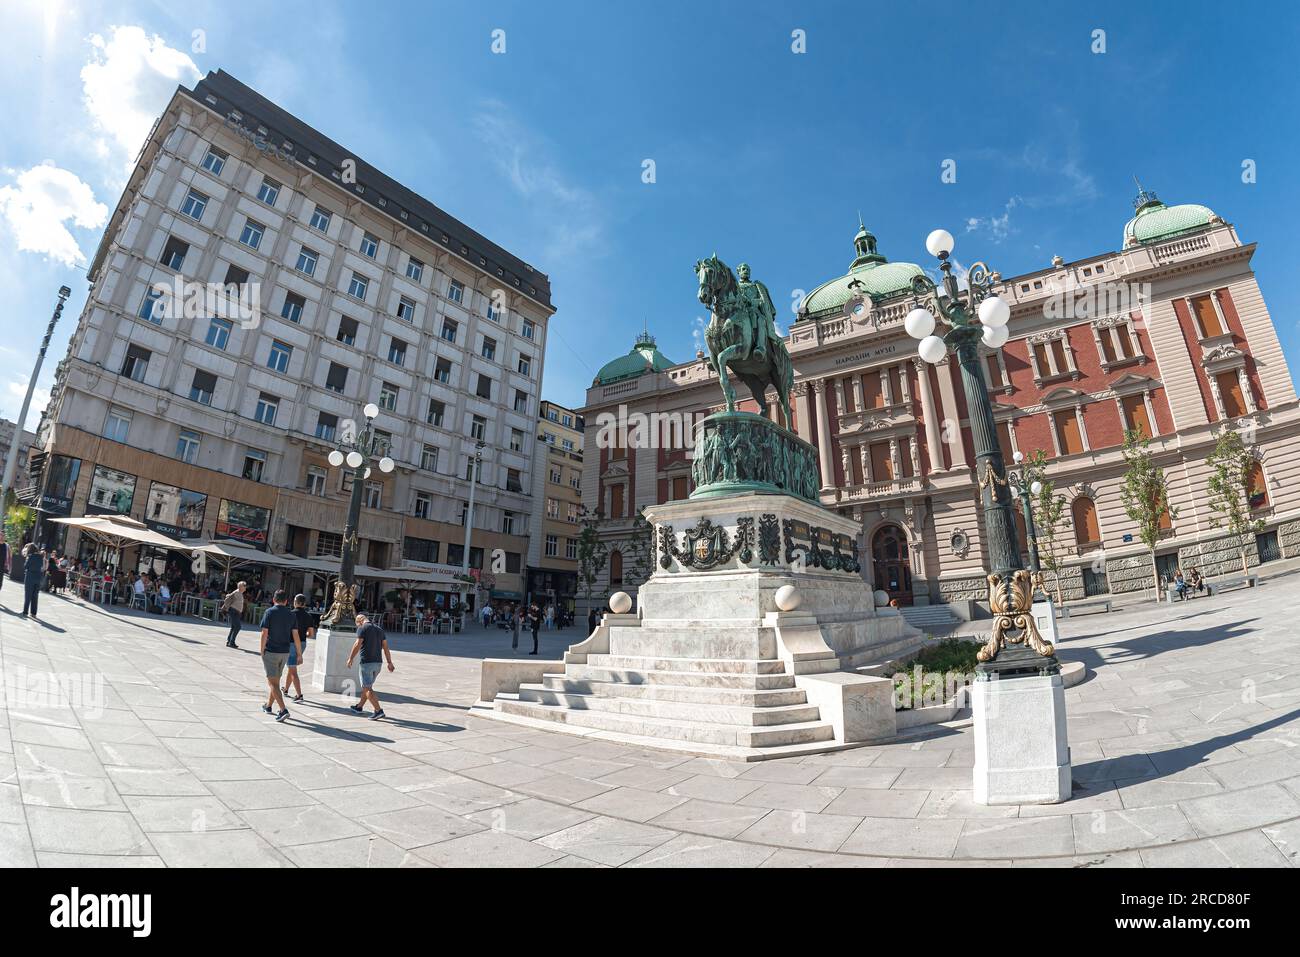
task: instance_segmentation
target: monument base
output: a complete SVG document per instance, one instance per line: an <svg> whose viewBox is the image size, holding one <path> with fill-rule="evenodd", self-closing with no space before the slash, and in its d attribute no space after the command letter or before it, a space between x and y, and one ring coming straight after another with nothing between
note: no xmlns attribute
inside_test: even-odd
<svg viewBox="0 0 1300 957"><path fill-rule="evenodd" d="M984 805L1050 804L1068 800L1072 791L1071 763L1067 739L1064 688L1060 673L1002 678L994 673L972 685L971 694L975 741L974 782L974 802Z"/></svg>
<svg viewBox="0 0 1300 957"><path fill-rule="evenodd" d="M356 640L356 627L330 627L322 626L317 632L314 640L315 650L312 684L316 691L335 693L356 696L360 690L359 663L355 661L350 669L346 664L348 655Z"/></svg>

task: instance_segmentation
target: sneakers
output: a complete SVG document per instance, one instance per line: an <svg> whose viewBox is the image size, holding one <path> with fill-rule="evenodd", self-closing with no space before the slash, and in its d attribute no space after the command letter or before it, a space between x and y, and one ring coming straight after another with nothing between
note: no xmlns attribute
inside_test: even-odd
<svg viewBox="0 0 1300 957"><path fill-rule="evenodd" d="M370 720L377 720L385 717L385 713L382 709L370 715Z"/></svg>
<svg viewBox="0 0 1300 957"><path fill-rule="evenodd" d="M349 709L359 714L363 712L364 708L362 703L359 702L353 706L349 706Z"/></svg>
<svg viewBox="0 0 1300 957"><path fill-rule="evenodd" d="M267 715L273 714L273 710L270 705L265 704L261 706L261 710Z"/></svg>
<svg viewBox="0 0 1300 957"><path fill-rule="evenodd" d="M303 702L304 698L303 694L298 694L291 699L296 703Z"/></svg>
<svg viewBox="0 0 1300 957"><path fill-rule="evenodd" d="M276 716L275 720L278 722L282 722L287 719L290 715L288 710L284 709L279 712Z"/></svg>

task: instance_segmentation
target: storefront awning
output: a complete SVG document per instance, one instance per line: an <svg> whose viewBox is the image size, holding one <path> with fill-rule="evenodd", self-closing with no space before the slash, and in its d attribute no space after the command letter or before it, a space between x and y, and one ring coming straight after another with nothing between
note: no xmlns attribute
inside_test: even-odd
<svg viewBox="0 0 1300 957"><path fill-rule="evenodd" d="M102 514L79 517L67 517L53 518L48 520L78 529L96 541L118 550L137 544L150 545L154 547L184 551L190 547L185 543L162 534L127 516Z"/></svg>

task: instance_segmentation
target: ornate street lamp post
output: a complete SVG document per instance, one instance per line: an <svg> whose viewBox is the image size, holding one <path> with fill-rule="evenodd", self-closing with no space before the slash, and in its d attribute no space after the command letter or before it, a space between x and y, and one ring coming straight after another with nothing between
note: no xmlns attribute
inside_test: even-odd
<svg viewBox="0 0 1300 957"><path fill-rule="evenodd" d="M470 488L465 520L465 530L462 560L462 592L460 612L463 629L470 587L469 583L470 575L469 570L475 502L475 491L480 478L483 450L486 444L482 441L477 441L470 473Z"/></svg>
<svg viewBox="0 0 1300 957"><path fill-rule="evenodd" d="M940 261L941 286L923 274L912 281L916 304L905 320L906 331L917 340L920 357L931 364L943 361L951 345L959 362L975 450L977 479L979 483L989 567L990 604L995 618L992 638L978 654L982 671L1051 673L1057 669L1053 646L1041 638L1031 615L1033 587L1030 570L1024 569L1017 541L1011 493L996 433L992 407L981 368L980 342L992 349L1002 348L1008 338L1009 305L992 292L993 275L982 261L969 267L966 292L960 291L950 258L954 242L950 233L938 228L927 237L926 249ZM942 336L935 334L936 311L950 328ZM1008 643L1017 647L994 664Z"/></svg>
<svg viewBox="0 0 1300 957"><path fill-rule="evenodd" d="M1023 464L1024 457L1022 452L1016 451L1013 456L1013 460L1019 468L1016 470L1008 469L1006 473L1012 494L1020 497L1029 554L1029 569L1033 576L1036 587L1040 587L1041 571L1033 517L1031 496L1041 494L1043 484L1030 476L1027 469Z"/></svg>

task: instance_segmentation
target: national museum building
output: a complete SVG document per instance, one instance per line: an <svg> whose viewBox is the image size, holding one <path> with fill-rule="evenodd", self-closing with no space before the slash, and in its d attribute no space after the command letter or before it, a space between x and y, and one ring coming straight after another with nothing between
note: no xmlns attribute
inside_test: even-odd
<svg viewBox="0 0 1300 957"><path fill-rule="evenodd" d="M403 566L442 574L438 588L451 595L462 561L471 464L479 442L485 446L475 505L471 569L499 548L506 558L492 597L519 598L523 593L544 349L552 308L548 277L223 72L213 72L194 87L178 89L144 145L88 271L91 288L38 432L39 483L30 496L46 516L123 513L177 539L220 538L304 558L339 558L351 486L349 469L331 468L326 459L371 401L380 408L374 427L396 470L366 477L356 562L380 570ZM43 541L78 552L78 532L51 523L40 530ZM183 291L183 299L159 295L159 285Z"/></svg>
<svg viewBox="0 0 1300 957"><path fill-rule="evenodd" d="M1142 190L1119 249L1012 278L995 277L995 291L1012 306L1009 342L985 355L984 370L1004 457L1044 449L1056 491L1067 498L1065 598L1150 588L1150 559L1121 503L1123 432L1135 428L1150 437L1153 457L1164 468L1176 513L1156 552L1161 573L1194 566L1211 575L1241 567L1207 508L1207 458L1223 428L1239 429L1257 461L1250 474L1250 505L1262 528L1251 545L1252 564L1300 554L1300 408L1279 341L1250 265L1255 245L1241 242L1235 228L1202 205L1168 205ZM933 366L917 358L916 342L903 330L919 265L888 261L865 227L853 239L854 256L846 273L821 283L807 296L786 340L795 367L794 412L796 432L818 448L822 503L859 523L863 574L902 605L944 603L963 618L987 598L985 545L966 403L954 355ZM722 408L718 380L699 353L694 361L674 365L643 335L630 352L604 366L587 392L584 506L602 513L601 532L610 556L602 575L607 590L637 584L624 568L633 517L642 506L685 497L691 490L690 460L681 448L599 447L593 436L603 415L698 416Z"/></svg>

